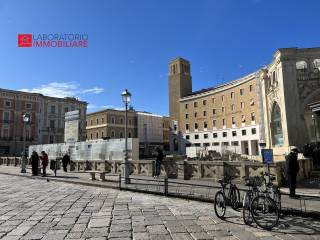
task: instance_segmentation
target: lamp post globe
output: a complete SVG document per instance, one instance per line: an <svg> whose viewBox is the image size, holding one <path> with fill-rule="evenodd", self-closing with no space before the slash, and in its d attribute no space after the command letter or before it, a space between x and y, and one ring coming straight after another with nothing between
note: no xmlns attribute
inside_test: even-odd
<svg viewBox="0 0 320 240"><path fill-rule="evenodd" d="M121 95L123 101L125 105L125 151L124 164L124 168L125 184L129 184L130 183L129 172L128 152L128 145L127 130L128 120L127 116L128 108L128 104L130 103L132 94L126 89L125 90Z"/></svg>
<svg viewBox="0 0 320 240"><path fill-rule="evenodd" d="M30 114L28 113L24 113L22 117L23 125L23 147L21 159L21 173L26 173L27 158L26 149L25 151L26 145L26 124L30 123Z"/></svg>

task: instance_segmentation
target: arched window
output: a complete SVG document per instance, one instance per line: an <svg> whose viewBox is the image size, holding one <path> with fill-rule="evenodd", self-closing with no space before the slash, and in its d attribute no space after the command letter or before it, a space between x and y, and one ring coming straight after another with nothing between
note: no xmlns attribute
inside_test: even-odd
<svg viewBox="0 0 320 240"><path fill-rule="evenodd" d="M120 132L120 138L123 138L123 132Z"/></svg>
<svg viewBox="0 0 320 240"><path fill-rule="evenodd" d="M279 106L276 102L273 106L272 110L271 119L271 124L272 138L273 146L279 145L283 145L283 135L281 119L281 111Z"/></svg>
<svg viewBox="0 0 320 240"><path fill-rule="evenodd" d="M128 134L128 138L129 138L133 137L131 136L131 132L129 130Z"/></svg>
<svg viewBox="0 0 320 240"><path fill-rule="evenodd" d="M115 132L113 131L111 131L111 138L114 138L115 136Z"/></svg>
<svg viewBox="0 0 320 240"><path fill-rule="evenodd" d="M123 118L120 118L120 124L123 124L124 122Z"/></svg>
<svg viewBox="0 0 320 240"><path fill-rule="evenodd" d="M316 59L313 61L313 65L314 69L316 69L320 70L320 59Z"/></svg>
<svg viewBox="0 0 320 240"><path fill-rule="evenodd" d="M306 61L300 61L296 62L296 67L297 71L302 72L306 72L308 67Z"/></svg>

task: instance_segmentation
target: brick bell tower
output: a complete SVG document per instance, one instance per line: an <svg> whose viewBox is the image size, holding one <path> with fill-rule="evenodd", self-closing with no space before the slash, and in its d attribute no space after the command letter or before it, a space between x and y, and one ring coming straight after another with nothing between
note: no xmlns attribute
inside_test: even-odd
<svg viewBox="0 0 320 240"><path fill-rule="evenodd" d="M184 97L192 93L192 80L190 72L190 62L182 58L178 57L170 61L169 68L169 77L168 81L169 91L169 106L170 126L172 130L170 133L170 152L176 154L185 154L185 142L182 135L179 124L180 116L180 98Z"/></svg>
<svg viewBox="0 0 320 240"><path fill-rule="evenodd" d="M179 99L188 95L192 93L192 78L190 72L190 62L182 58L178 57L170 61L169 70L169 108L170 120L179 122L180 110L180 106Z"/></svg>

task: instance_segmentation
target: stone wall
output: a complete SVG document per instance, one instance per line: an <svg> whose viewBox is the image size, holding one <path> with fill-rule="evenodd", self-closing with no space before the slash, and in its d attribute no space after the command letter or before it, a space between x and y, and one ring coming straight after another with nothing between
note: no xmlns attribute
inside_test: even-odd
<svg viewBox="0 0 320 240"><path fill-rule="evenodd" d="M161 166L161 176L168 176L169 178L189 180L209 180L216 181L226 176L232 176L235 182L243 182L243 177L255 176L259 176L262 172L267 171L267 166L263 165L262 163L249 161L237 162L215 161L198 161L176 160L172 158L166 158ZM123 161L119 160L115 160L111 161L107 160L95 160L89 161L79 160L77 161L72 161L70 170L76 172L82 172L88 170L106 171L106 172L114 174L119 174L123 172L122 165ZM149 176L153 176L155 163L153 160L135 160L129 161L130 167L130 174L134 175ZM285 161L281 161L269 166L271 173L276 175L275 183L282 186L284 178ZM298 174L298 180L310 177L311 172L313 167L311 159L299 159L300 170ZM0 157L0 165L9 165L20 166L20 158L10 157Z"/></svg>

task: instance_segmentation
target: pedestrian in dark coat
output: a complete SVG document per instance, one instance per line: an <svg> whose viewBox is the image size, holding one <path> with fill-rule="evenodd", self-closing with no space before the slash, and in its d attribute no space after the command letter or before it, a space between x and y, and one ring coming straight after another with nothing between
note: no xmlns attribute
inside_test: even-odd
<svg viewBox="0 0 320 240"><path fill-rule="evenodd" d="M32 173L33 176L37 176L38 174L39 157L39 156L36 151L33 151L31 157Z"/></svg>
<svg viewBox="0 0 320 240"><path fill-rule="evenodd" d="M48 155L44 152L46 151L42 151L41 154L41 156L40 157L43 169L43 172L42 177L46 177L46 169L48 165Z"/></svg>
<svg viewBox="0 0 320 240"><path fill-rule="evenodd" d="M62 159L63 169L66 173L67 171L67 165L70 164L70 158L67 152L63 157Z"/></svg>
<svg viewBox="0 0 320 240"><path fill-rule="evenodd" d="M161 164L164 157L163 151L158 147L156 149L157 154L156 159L155 174L154 178L159 178L160 173L161 169Z"/></svg>
<svg viewBox="0 0 320 240"><path fill-rule="evenodd" d="M293 148L290 153L286 156L286 173L289 186L290 194L289 196L292 198L297 198L296 193L295 195L296 183L296 178L297 174L299 171L299 164L297 159L298 155L298 150L297 148Z"/></svg>

